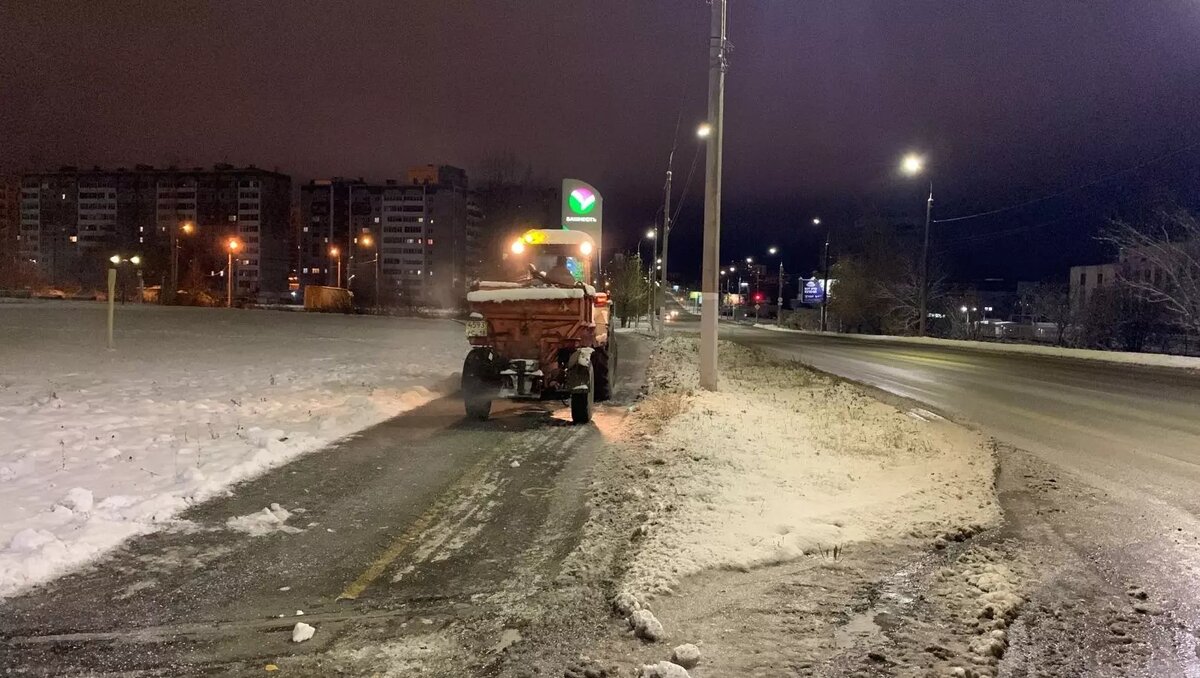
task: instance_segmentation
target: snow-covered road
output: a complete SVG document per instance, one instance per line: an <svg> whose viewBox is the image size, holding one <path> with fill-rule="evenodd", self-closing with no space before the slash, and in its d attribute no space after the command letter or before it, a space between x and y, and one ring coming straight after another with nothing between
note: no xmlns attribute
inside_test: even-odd
<svg viewBox="0 0 1200 678"><path fill-rule="evenodd" d="M128 305L117 308L116 351L104 348L104 306L85 302L0 303L0 507L0 598L51 578L114 547L128 537L169 524L182 509L290 459L424 403L452 386L465 349L459 324L449 321L277 312Z"/></svg>

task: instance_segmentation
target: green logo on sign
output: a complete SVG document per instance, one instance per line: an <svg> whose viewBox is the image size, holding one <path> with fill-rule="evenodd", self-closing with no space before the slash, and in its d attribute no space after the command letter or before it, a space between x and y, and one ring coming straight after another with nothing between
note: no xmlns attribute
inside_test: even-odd
<svg viewBox="0 0 1200 678"><path fill-rule="evenodd" d="M580 215L585 215L591 212L596 206L596 197L593 192L585 188L578 188L571 192L569 199L569 204L572 211Z"/></svg>

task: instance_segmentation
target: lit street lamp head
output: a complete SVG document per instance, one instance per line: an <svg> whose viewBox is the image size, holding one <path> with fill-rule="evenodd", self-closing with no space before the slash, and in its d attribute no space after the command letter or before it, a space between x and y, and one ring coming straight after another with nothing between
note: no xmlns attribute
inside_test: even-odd
<svg viewBox="0 0 1200 678"><path fill-rule="evenodd" d="M703 139L710 137L712 129L710 123L703 123L698 126L697 131L697 137Z"/></svg>
<svg viewBox="0 0 1200 678"><path fill-rule="evenodd" d="M821 219L819 218L814 218L811 222L815 225L820 225L821 223Z"/></svg>
<svg viewBox="0 0 1200 678"><path fill-rule="evenodd" d="M768 254L773 255L777 254L778 250L778 248L773 246L768 249Z"/></svg>
<svg viewBox="0 0 1200 678"><path fill-rule="evenodd" d="M903 173L910 176L914 176L923 172L925 164L925 158L914 153L911 153L903 157L901 164L901 169Z"/></svg>
<svg viewBox="0 0 1200 678"><path fill-rule="evenodd" d="M192 234L195 229L194 223L190 222L184 222L180 227L182 232L188 235Z"/></svg>
<svg viewBox="0 0 1200 678"><path fill-rule="evenodd" d="M118 255L114 255L109 258L109 261L113 264L119 264L121 260L120 256Z"/></svg>
<svg viewBox="0 0 1200 678"><path fill-rule="evenodd" d="M334 257L338 257L340 253L340 250L336 247L331 247L329 251L330 255Z"/></svg>
<svg viewBox="0 0 1200 678"><path fill-rule="evenodd" d="M129 259L130 263L131 263L136 266L141 264L141 260L140 256L135 255Z"/></svg>
<svg viewBox="0 0 1200 678"><path fill-rule="evenodd" d="M227 247L230 252L235 252L239 250L241 246L240 241L235 238L230 238L227 243Z"/></svg>
<svg viewBox="0 0 1200 678"><path fill-rule="evenodd" d="M752 264L753 262L753 257L747 257L744 261L748 264Z"/></svg>
<svg viewBox="0 0 1200 678"><path fill-rule="evenodd" d="M646 232L645 237L649 239L653 239L656 237L656 233L654 229L650 229Z"/></svg>

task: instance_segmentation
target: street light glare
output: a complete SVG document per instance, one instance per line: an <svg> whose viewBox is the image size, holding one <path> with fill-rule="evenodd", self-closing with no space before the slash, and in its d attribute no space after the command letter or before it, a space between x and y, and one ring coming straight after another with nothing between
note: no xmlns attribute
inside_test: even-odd
<svg viewBox="0 0 1200 678"><path fill-rule="evenodd" d="M744 261L748 264L752 264L753 260L753 258L751 257L747 257Z"/></svg>
<svg viewBox="0 0 1200 678"><path fill-rule="evenodd" d="M113 255L113 256L109 258L109 261L114 264L119 264L120 262L120 256L118 255Z"/></svg>
<svg viewBox="0 0 1200 678"><path fill-rule="evenodd" d="M129 259L130 262L135 265L139 265L141 261L140 256L135 255Z"/></svg>
<svg viewBox="0 0 1200 678"><path fill-rule="evenodd" d="M904 173L911 176L921 173L924 169L925 159L919 155L910 153L902 159L901 168Z"/></svg>
<svg viewBox="0 0 1200 678"><path fill-rule="evenodd" d="M231 238L227 244L228 248L231 252L236 251L241 248L241 243L237 239Z"/></svg>
<svg viewBox="0 0 1200 678"><path fill-rule="evenodd" d="M777 254L778 250L778 248L773 246L768 249L769 254L773 255Z"/></svg>
<svg viewBox="0 0 1200 678"><path fill-rule="evenodd" d="M811 222L815 225L820 225L821 223L821 219L819 218L814 218Z"/></svg>
<svg viewBox="0 0 1200 678"><path fill-rule="evenodd" d="M336 247L331 247L330 250L330 255L334 257L335 257L339 256L340 250Z"/></svg>
<svg viewBox="0 0 1200 678"><path fill-rule="evenodd" d="M645 236L646 238L653 239L656 237L656 233L654 229L650 229L646 232Z"/></svg>
<svg viewBox="0 0 1200 678"><path fill-rule="evenodd" d="M709 137L711 133L712 129L710 124L706 123L699 124L697 131L697 136L702 139Z"/></svg>

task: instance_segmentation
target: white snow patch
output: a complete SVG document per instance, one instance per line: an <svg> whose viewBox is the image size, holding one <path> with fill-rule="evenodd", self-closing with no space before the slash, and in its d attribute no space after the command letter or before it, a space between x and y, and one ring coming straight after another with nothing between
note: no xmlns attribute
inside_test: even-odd
<svg viewBox="0 0 1200 678"><path fill-rule="evenodd" d="M460 325L452 321L131 305L116 310L116 352L104 350L104 305L85 302L0 304L0 497L0 597L9 596L99 556L131 536L161 528L185 508L307 452L432 400L457 372L467 348Z"/></svg>
<svg viewBox="0 0 1200 678"><path fill-rule="evenodd" d="M693 668L700 662L701 656L701 651L695 644L687 643L675 647L672 652L671 661L689 670Z"/></svg>
<svg viewBox="0 0 1200 678"><path fill-rule="evenodd" d="M468 302L506 302L515 301L583 299L585 295L585 290L581 288L533 287L507 289L479 290L468 292L467 297Z"/></svg>
<svg viewBox="0 0 1200 678"><path fill-rule="evenodd" d="M303 622L297 622L292 631L292 642L297 643L303 642L309 640L314 636L316 629L312 626Z"/></svg>
<svg viewBox="0 0 1200 678"><path fill-rule="evenodd" d="M651 665L643 665L639 670L638 676L641 678L690 678L689 672L683 667L674 663L665 660Z"/></svg>
<svg viewBox="0 0 1200 678"><path fill-rule="evenodd" d="M92 491L82 488L77 487L70 489L62 501L62 505L73 511L83 513L87 513L91 511L94 504L94 497Z"/></svg>
<svg viewBox="0 0 1200 678"><path fill-rule="evenodd" d="M865 341L934 345L956 347L983 351L1028 354L1135 365L1181 368L1200 371L1200 357L1073 348L1034 344L1007 343L889 335L869 335L827 332L823 333L785 328L774 325L754 324L757 329L791 333L823 335Z"/></svg>
<svg viewBox="0 0 1200 678"><path fill-rule="evenodd" d="M231 529L246 533L252 536L261 536L277 531L281 531L291 534L302 532L300 528L289 526L285 524L292 514L277 503L273 503L268 507L254 513L229 518L226 522L226 526Z"/></svg>

